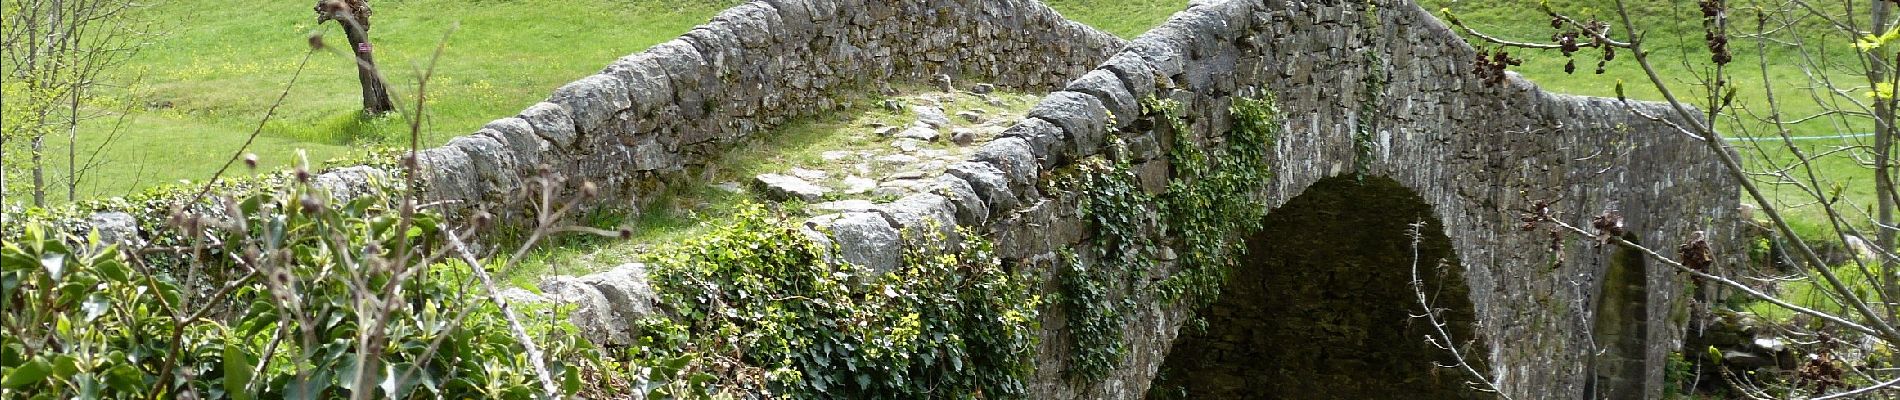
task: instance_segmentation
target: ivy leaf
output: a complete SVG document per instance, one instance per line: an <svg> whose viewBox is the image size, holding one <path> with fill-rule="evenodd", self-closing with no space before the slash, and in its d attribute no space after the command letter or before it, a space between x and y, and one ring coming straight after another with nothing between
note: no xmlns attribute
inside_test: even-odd
<svg viewBox="0 0 1900 400"><path fill-rule="evenodd" d="M234 400L248 400L252 398L252 394L246 388L253 377L253 357L244 350L243 346L227 344L224 348L223 353L224 370L223 375L223 382L226 393Z"/></svg>
<svg viewBox="0 0 1900 400"><path fill-rule="evenodd" d="M40 263L47 271L53 281L58 282L63 277L64 265L66 254L60 253L45 253L40 256Z"/></svg>
<svg viewBox="0 0 1900 400"><path fill-rule="evenodd" d="M35 359L16 368L6 374L4 381L0 381L0 387L16 389L44 380L52 371L50 363L40 359Z"/></svg>
<svg viewBox="0 0 1900 400"><path fill-rule="evenodd" d="M93 292L88 297L86 301L81 305L81 309L84 314L83 320L87 322L92 322L105 313L110 307L112 300L100 292Z"/></svg>

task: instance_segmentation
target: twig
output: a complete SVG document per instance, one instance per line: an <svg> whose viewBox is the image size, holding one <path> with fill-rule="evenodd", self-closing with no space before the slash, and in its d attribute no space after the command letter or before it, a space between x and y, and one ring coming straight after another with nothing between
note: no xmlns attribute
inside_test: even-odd
<svg viewBox="0 0 1900 400"><path fill-rule="evenodd" d="M469 251L461 238L452 232L446 235L452 250L459 255L461 260L470 266L504 316L517 339L523 346L528 360L544 390L549 396L561 397L562 391L555 384L545 362L543 354L535 344L522 323L513 311L507 299L501 295L483 264Z"/></svg>

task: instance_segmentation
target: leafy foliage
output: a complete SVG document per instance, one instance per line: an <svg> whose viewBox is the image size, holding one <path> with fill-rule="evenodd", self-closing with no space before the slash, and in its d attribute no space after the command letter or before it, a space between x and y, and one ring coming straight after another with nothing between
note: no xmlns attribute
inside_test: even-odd
<svg viewBox="0 0 1900 400"><path fill-rule="evenodd" d="M1156 224L1153 198L1142 190L1125 162L1111 163L1097 158L1083 161L1067 186L1082 188L1084 194L1080 200L1081 213L1095 226L1093 253L1085 258L1069 254L1059 277L1062 290L1061 303L1067 313L1072 355L1070 375L1092 380L1104 377L1122 358L1125 346L1121 332L1125 317L1122 311L1136 308L1129 292L1143 283L1148 272L1156 269L1158 248L1150 233Z"/></svg>
<svg viewBox="0 0 1900 400"><path fill-rule="evenodd" d="M1164 194L1153 197L1142 190L1126 161L1084 160L1057 184L1084 193L1080 201L1081 211L1097 232L1086 258L1069 253L1060 276L1062 305L1067 313L1072 357L1070 375L1089 380L1100 380L1120 361L1125 347L1122 330L1126 310L1136 308L1136 289L1147 289L1148 274L1158 268L1161 244L1155 237L1166 232L1167 244L1178 251L1181 269L1153 287L1164 301L1191 300L1194 306L1210 304L1218 297L1228 269L1235 266L1246 247L1237 238L1258 229L1268 207L1257 186L1272 176L1267 157L1278 131L1278 112L1271 99L1236 98L1231 110L1236 123L1211 154L1195 141L1181 118L1181 105L1175 101L1150 99L1144 103L1148 113L1161 119L1175 133L1170 158L1175 174Z"/></svg>
<svg viewBox="0 0 1900 400"><path fill-rule="evenodd" d="M1185 137L1177 134L1172 156L1176 175L1163 199L1169 237L1177 238L1182 270L1162 282L1160 289L1165 300L1188 300L1195 306L1210 304L1218 297L1228 269L1234 267L1245 250L1244 242L1235 239L1258 230L1269 205L1256 187L1272 178L1272 168L1268 156L1280 132L1279 112L1271 97L1259 98L1236 98L1231 110L1234 117L1234 126L1216 153L1208 154L1197 144L1183 142ZM1164 117L1177 122L1179 118L1169 105L1159 105Z"/></svg>
<svg viewBox="0 0 1900 400"><path fill-rule="evenodd" d="M832 253L767 214L762 207L749 206L737 213L732 224L662 252L650 278L676 319L647 324L644 341L659 344L641 349L649 358L698 357L710 370L738 372L739 378L725 384L729 387L762 386L773 394L795 398L1022 398L1028 393L1024 382L1032 372L1040 298L1032 293L1029 278L1004 271L986 243L975 235L961 234L961 250L937 254L919 249L947 238L926 236L911 238L904 268L877 276L827 256ZM759 369L750 376L742 376L750 368Z"/></svg>
<svg viewBox="0 0 1900 400"><path fill-rule="evenodd" d="M366 394L379 398L533 398L544 394L499 309L471 284L470 266L441 261L439 218L424 211L405 218L390 198L372 194L335 205L306 183L237 199L226 198L219 213L179 212L170 221L182 245L128 248L102 242L96 234L82 240L35 221L17 237L6 238L0 253L5 318L0 361L5 390L38 398L336 398ZM573 362L552 366L569 393L581 390L580 374L600 359L564 325L539 325L542 347ZM168 253L185 263L160 268L147 253Z"/></svg>

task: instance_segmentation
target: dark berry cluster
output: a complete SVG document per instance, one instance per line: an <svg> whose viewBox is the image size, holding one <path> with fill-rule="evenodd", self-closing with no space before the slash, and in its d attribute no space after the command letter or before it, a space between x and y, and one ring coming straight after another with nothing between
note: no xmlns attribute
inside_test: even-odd
<svg viewBox="0 0 1900 400"><path fill-rule="evenodd" d="M1700 0L1699 5L1703 15L1703 20L1705 27L1705 42L1712 54L1712 61L1718 65L1724 65L1730 62L1733 58L1727 47L1728 41L1724 28L1726 13L1726 0Z"/></svg>
<svg viewBox="0 0 1900 400"><path fill-rule="evenodd" d="M1505 72L1508 67L1522 65L1522 60L1513 58L1504 49L1498 49L1494 51L1479 49L1474 62L1473 72L1488 85L1497 85L1503 83L1506 76Z"/></svg>

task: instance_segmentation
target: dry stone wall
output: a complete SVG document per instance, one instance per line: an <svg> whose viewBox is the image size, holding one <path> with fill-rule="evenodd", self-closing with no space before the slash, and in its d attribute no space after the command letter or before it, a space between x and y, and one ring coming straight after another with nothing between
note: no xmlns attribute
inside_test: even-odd
<svg viewBox="0 0 1900 400"><path fill-rule="evenodd" d="M727 146L794 119L843 108L854 95L886 89L893 83L929 83L947 76L957 82L980 81L1019 91L1051 91L1095 65L1125 44L1121 39L1068 20L1042 4L1028 0L897 1L893 0L758 0L729 9L682 36L613 62L599 73L558 88L548 100L419 156L432 172L430 194L438 199L498 208L517 202L516 195L542 164L551 166L572 184L588 180L601 187L605 206L635 207L667 180L702 166Z"/></svg>

